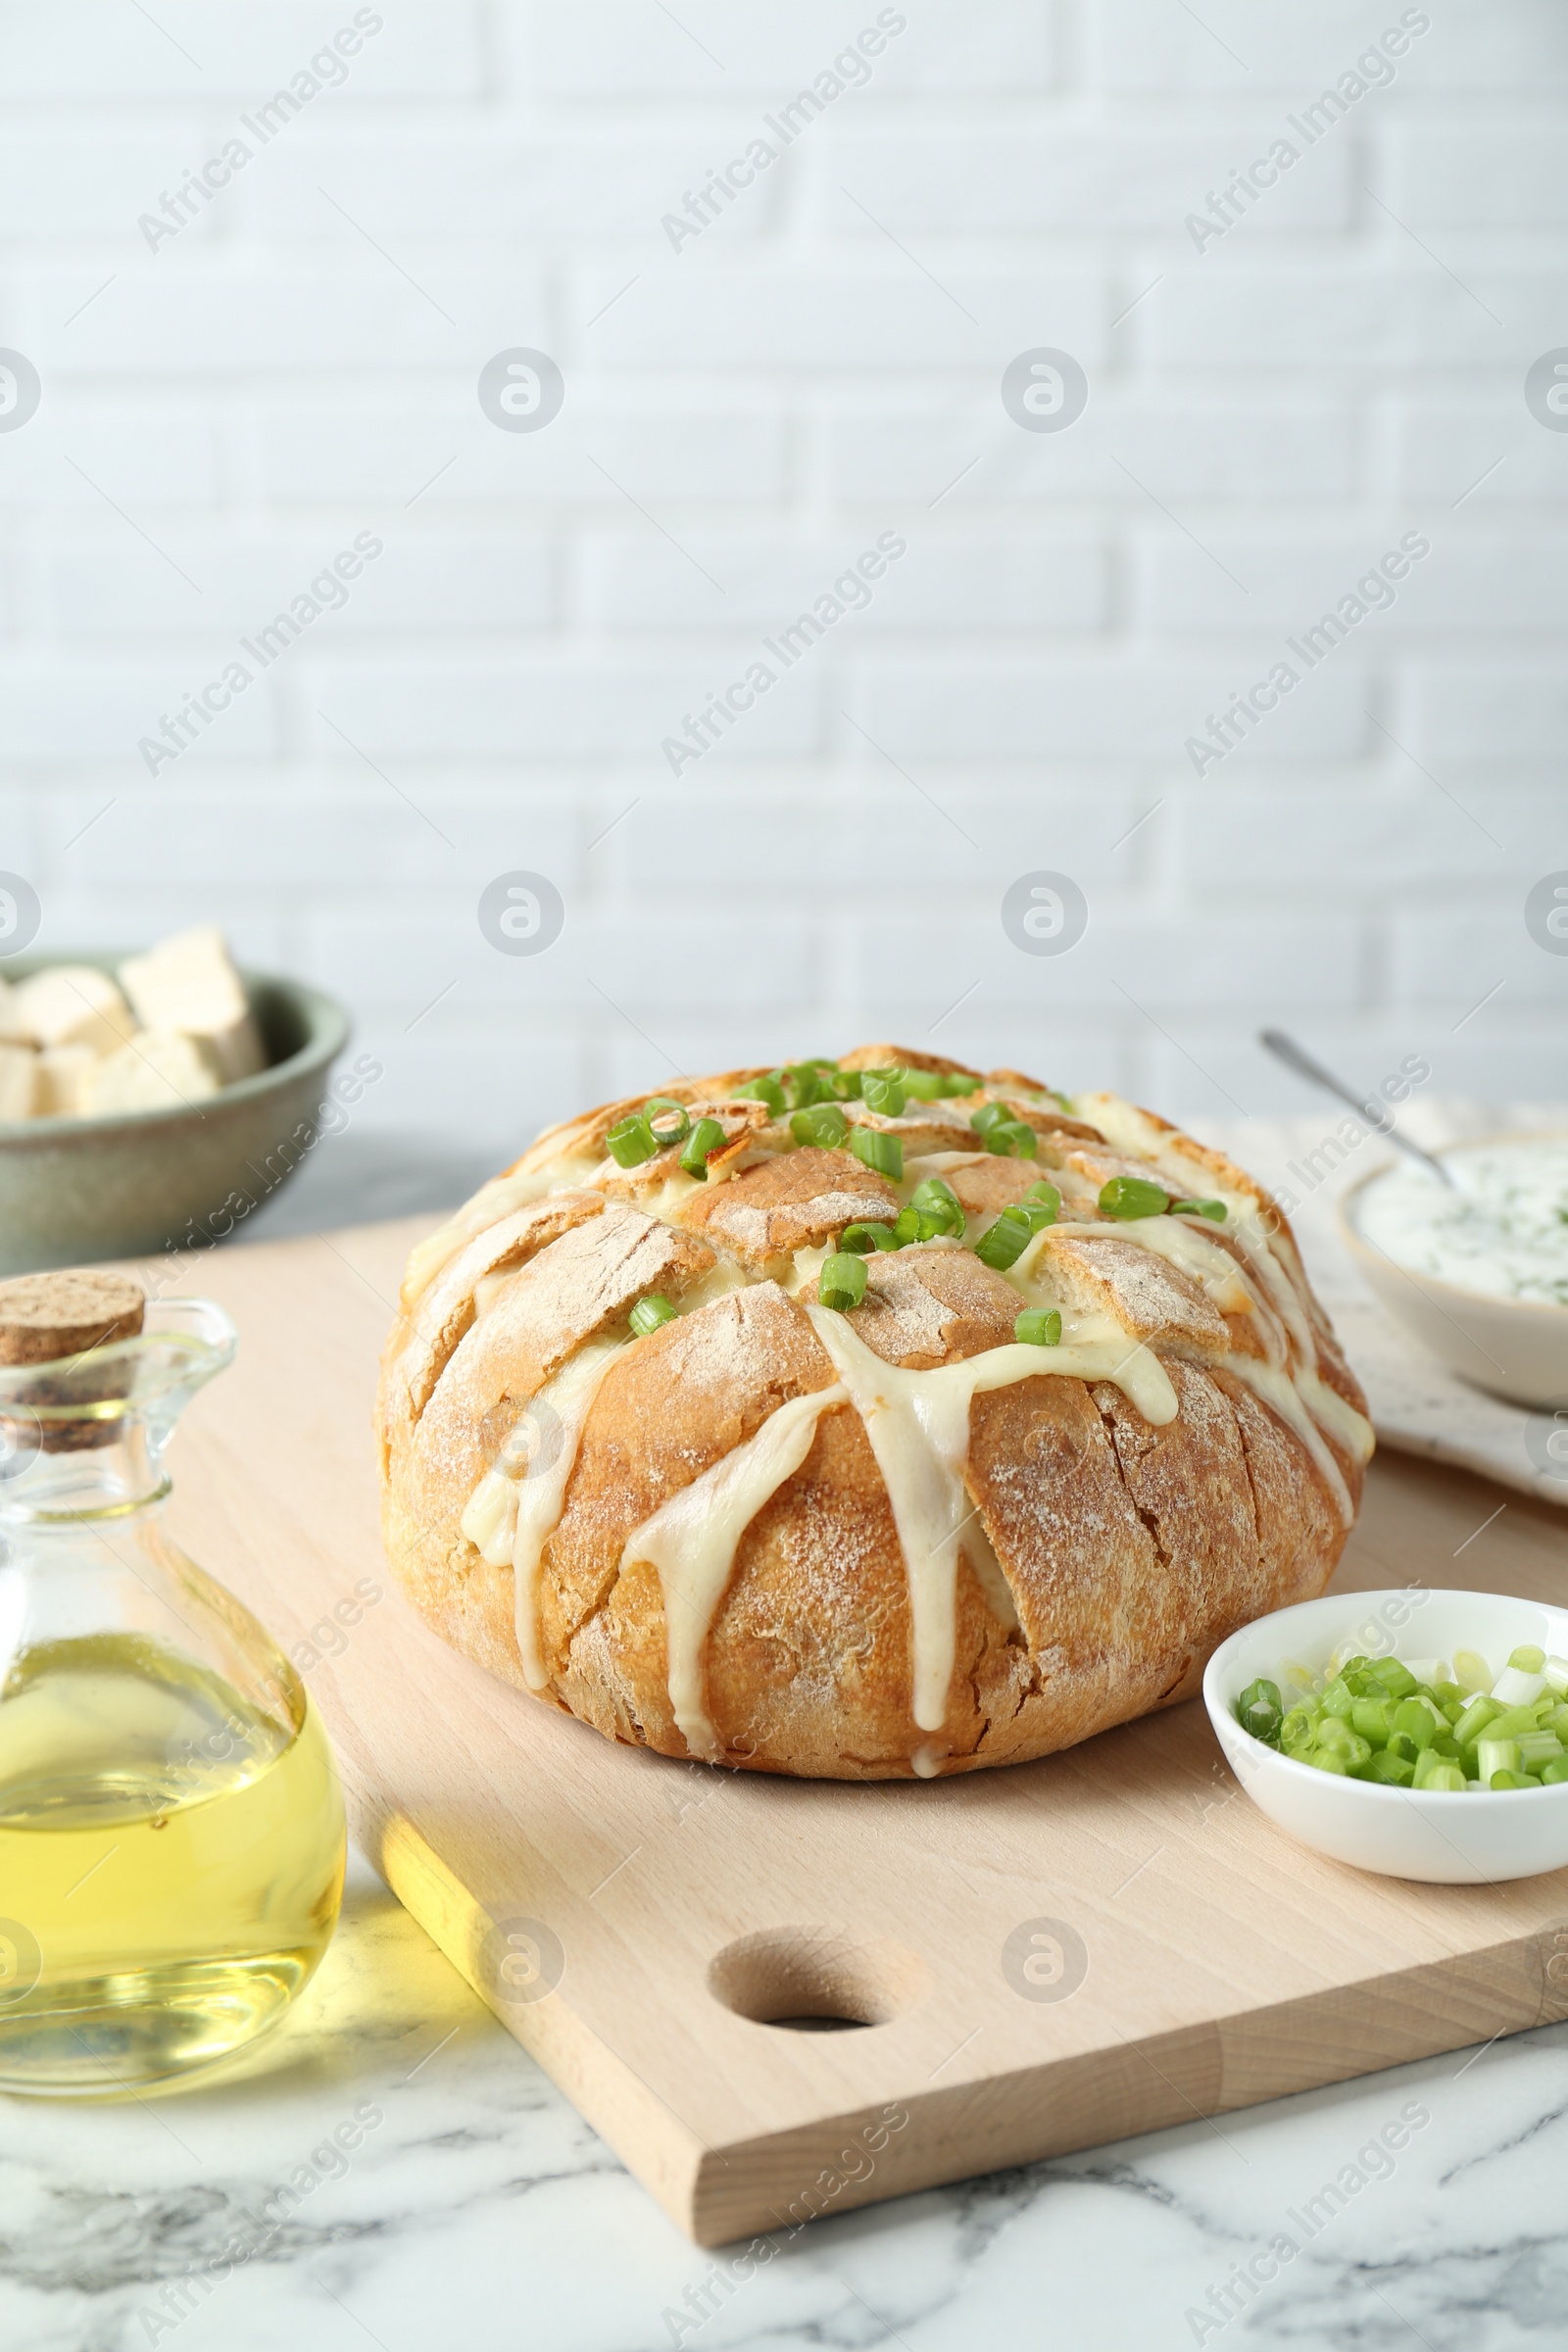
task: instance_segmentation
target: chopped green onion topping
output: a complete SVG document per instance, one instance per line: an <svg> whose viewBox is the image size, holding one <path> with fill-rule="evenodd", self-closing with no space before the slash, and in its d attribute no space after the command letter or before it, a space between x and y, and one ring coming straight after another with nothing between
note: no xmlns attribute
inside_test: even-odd
<svg viewBox="0 0 1568 2352"><path fill-rule="evenodd" d="M691 1122L686 1107L670 1099L655 1097L643 1105L643 1114L662 1150L685 1141L691 1130Z"/></svg>
<svg viewBox="0 0 1568 2352"><path fill-rule="evenodd" d="M987 1151L993 1153L1032 1158L1038 1155L1038 1140L1032 1127L1027 1122L1009 1119L997 1122L985 1131L984 1138Z"/></svg>
<svg viewBox="0 0 1568 2352"><path fill-rule="evenodd" d="M1170 1198L1163 1188L1153 1182L1138 1177L1117 1176L1109 1179L1099 1194L1099 1206L1105 1215L1122 1220L1133 1220L1164 1213L1170 1207Z"/></svg>
<svg viewBox="0 0 1568 2352"><path fill-rule="evenodd" d="M1014 1326L1014 1340L1019 1343L1044 1347L1055 1347L1061 1343L1062 1319L1059 1310L1025 1309L1016 1316Z"/></svg>
<svg viewBox="0 0 1568 2352"><path fill-rule="evenodd" d="M975 1245L975 1253L984 1264L999 1272L1010 1268L1028 1246L1035 1229L1027 1212L1021 1204L1011 1204L1004 1209Z"/></svg>
<svg viewBox="0 0 1568 2352"><path fill-rule="evenodd" d="M911 1194L910 1204L922 1217L936 1222L936 1230L962 1240L965 1227L964 1212L956 1195L941 1177L931 1177L918 1183Z"/></svg>
<svg viewBox="0 0 1568 2352"><path fill-rule="evenodd" d="M901 1117L906 1107L906 1090L903 1083L904 1072L896 1070L865 1070L860 1073L861 1080L860 1095L868 1108L879 1115L887 1117Z"/></svg>
<svg viewBox="0 0 1568 2352"><path fill-rule="evenodd" d="M911 1203L901 1210L893 1228L897 1243L901 1247L913 1243L927 1243L948 1234L949 1227L946 1215L918 1209Z"/></svg>
<svg viewBox="0 0 1568 2352"><path fill-rule="evenodd" d="M1059 1090L1050 1089L1048 1091L1057 1102L1063 1111L1070 1115L1072 1114L1072 1099Z"/></svg>
<svg viewBox="0 0 1568 2352"><path fill-rule="evenodd" d="M898 1136L857 1124L851 1131L849 1141L851 1152L868 1167L896 1182L902 1179L904 1166L902 1141Z"/></svg>
<svg viewBox="0 0 1568 2352"><path fill-rule="evenodd" d="M979 1091L984 1082L980 1077L965 1072L945 1072L943 1076L943 1098L948 1099L962 1098Z"/></svg>
<svg viewBox="0 0 1568 2352"><path fill-rule="evenodd" d="M1060 1193L1050 1181L1040 1180L1030 1186L1024 1196L1025 1203L1031 1206L1043 1207L1048 1213L1040 1220L1040 1224L1054 1223L1060 1211Z"/></svg>
<svg viewBox="0 0 1568 2352"><path fill-rule="evenodd" d="M619 1166L630 1169L655 1155L661 1147L645 1114L640 1111L625 1116L613 1124L607 1135L607 1148Z"/></svg>
<svg viewBox="0 0 1568 2352"><path fill-rule="evenodd" d="M1228 1213L1225 1203L1216 1200L1189 1199L1171 1200L1168 1213L1197 1215L1215 1222L1226 1222Z"/></svg>
<svg viewBox="0 0 1568 2352"><path fill-rule="evenodd" d="M858 1304L864 1297L866 1286L866 1266L863 1257L851 1254L835 1254L824 1261L819 1273L818 1301L824 1307L844 1312Z"/></svg>
<svg viewBox="0 0 1568 2352"><path fill-rule="evenodd" d="M708 1176L707 1161L709 1156L722 1146L726 1140L723 1127L716 1119L706 1116L696 1121L677 1164L685 1171L705 1182Z"/></svg>
<svg viewBox="0 0 1568 2352"><path fill-rule="evenodd" d="M787 1106L782 1081L782 1071L776 1071L743 1084L734 1089L734 1099L759 1101L764 1103L775 1118L783 1115Z"/></svg>
<svg viewBox="0 0 1568 2352"><path fill-rule="evenodd" d="M970 1123L973 1130L983 1136L994 1126L1010 1118L1011 1114L1007 1105L1004 1102L992 1101L983 1104L970 1114Z"/></svg>
<svg viewBox="0 0 1568 2352"><path fill-rule="evenodd" d="M829 1080L834 1098L841 1101L859 1100L861 1092L861 1073L858 1070L835 1070L830 1075Z"/></svg>
<svg viewBox="0 0 1568 2352"><path fill-rule="evenodd" d="M895 1250L900 1245L893 1228L882 1222L870 1221L855 1221L845 1227L840 1242L840 1250L864 1256L874 1251Z"/></svg>
<svg viewBox="0 0 1568 2352"><path fill-rule="evenodd" d="M664 1324L676 1318L676 1308L666 1296L655 1293L646 1295L633 1305L628 1319L632 1332L639 1337L649 1336Z"/></svg>
<svg viewBox="0 0 1568 2352"><path fill-rule="evenodd" d="M832 1099L832 1074L837 1066L819 1057L814 1057L783 1069L782 1081L787 1106L792 1110L798 1110Z"/></svg>
<svg viewBox="0 0 1568 2352"><path fill-rule="evenodd" d="M905 1069L899 1073L900 1083L906 1096L921 1102L933 1102L944 1099L950 1093L950 1081L947 1073L913 1069Z"/></svg>
<svg viewBox="0 0 1568 2352"><path fill-rule="evenodd" d="M842 1144L848 1132L848 1122L843 1111L835 1102L816 1102L793 1112L790 1121L791 1132L796 1142L803 1145L829 1148Z"/></svg>

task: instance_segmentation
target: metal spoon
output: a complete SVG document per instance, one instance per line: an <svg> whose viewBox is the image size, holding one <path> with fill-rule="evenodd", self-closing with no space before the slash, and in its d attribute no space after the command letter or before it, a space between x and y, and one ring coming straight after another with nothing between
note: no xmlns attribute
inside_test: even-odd
<svg viewBox="0 0 1568 2352"><path fill-rule="evenodd" d="M1461 1190L1454 1173L1439 1158L1401 1133L1381 1105L1361 1099L1300 1048L1293 1039L1279 1029L1265 1028L1258 1033L1261 1044L1293 1071L1336 1096L1373 1125L1374 1130L1418 1161L1451 1190Z"/></svg>

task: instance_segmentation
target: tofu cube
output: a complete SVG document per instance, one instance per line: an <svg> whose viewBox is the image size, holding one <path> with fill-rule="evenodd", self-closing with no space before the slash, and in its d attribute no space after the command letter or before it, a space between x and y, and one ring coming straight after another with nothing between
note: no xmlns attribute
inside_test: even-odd
<svg viewBox="0 0 1568 2352"><path fill-rule="evenodd" d="M38 1067L38 1095L36 1116L83 1115L86 1111L92 1074L101 1060L89 1046L71 1044L43 1049L36 1056Z"/></svg>
<svg viewBox="0 0 1568 2352"><path fill-rule="evenodd" d="M180 1032L199 1040L222 1084L258 1073L266 1066L266 1054L241 982L218 926L205 925L166 939L144 955L126 959L120 974L130 1003L147 1030Z"/></svg>
<svg viewBox="0 0 1568 2352"><path fill-rule="evenodd" d="M37 1100L37 1055L29 1046L0 1043L0 1123L24 1120L35 1116Z"/></svg>
<svg viewBox="0 0 1568 2352"><path fill-rule="evenodd" d="M216 1095L221 1082L199 1042L177 1031L144 1031L105 1059L97 1061L89 1077L85 1107L93 1115L156 1109L171 1111L189 1107Z"/></svg>
<svg viewBox="0 0 1568 2352"><path fill-rule="evenodd" d="M63 964L46 968L20 983L13 994L12 1010L24 1034L41 1048L80 1043L101 1055L114 1054L136 1029L136 1020L113 976L93 966Z"/></svg>

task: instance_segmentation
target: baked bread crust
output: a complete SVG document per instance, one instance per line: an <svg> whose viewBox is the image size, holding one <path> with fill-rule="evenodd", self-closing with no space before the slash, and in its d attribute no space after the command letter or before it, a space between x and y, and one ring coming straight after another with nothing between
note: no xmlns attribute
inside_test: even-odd
<svg viewBox="0 0 1568 2352"><path fill-rule="evenodd" d="M1306 1283L1287 1221L1262 1189L1227 1159L1110 1096L1060 1101L1016 1071L990 1075L883 1044L844 1055L840 1068L947 1071L977 1090L888 1117L849 1101L851 1122L899 1135L914 1163L893 1182L843 1148L798 1145L764 1102L734 1099L755 1070L670 1085L666 1096L723 1128L705 1185L680 1175L674 1147L628 1170L604 1153L607 1134L644 1099L608 1105L551 1131L415 1254L377 1395L386 1550L400 1581L440 1637L517 1688L530 1688L518 1602L530 1610L536 1694L619 1741L760 1771L854 1780L954 1772L1040 1756L1196 1691L1208 1654L1240 1623L1321 1592L1342 1552L1371 1444L1362 1396ZM946 1576L953 1659L941 1723L914 1720L921 1643L905 1480L868 1395L920 1396L920 1374L959 1383L977 1374L956 1479L964 1510ZM893 1221L915 1177L940 1172L968 1214L967 1247L943 1236L867 1256L865 1298L842 1317L816 1306L816 1264L852 1220ZM997 1212L1045 1178L1062 1191L1060 1218L1007 1273L981 1262L971 1246ZM1100 1211L1099 1187L1129 1173L1231 1203L1224 1224L1170 1214L1130 1227ZM683 1556L715 1542L731 1482L797 1427L790 1468L734 1509L732 1560L706 1601ZM978 1152L969 1113L994 1099L1036 1133L1033 1158ZM1014 1345L1019 1307L1049 1298L1068 1318L1063 1350ZM554 1476L561 1493L537 1526L537 1595L508 1547ZM627 1336L628 1310L654 1293L678 1311L644 1337ZM700 1697L681 1700L681 1656L698 1660ZM686 1494L686 1534L655 1539ZM485 1495L513 1514L486 1535Z"/></svg>

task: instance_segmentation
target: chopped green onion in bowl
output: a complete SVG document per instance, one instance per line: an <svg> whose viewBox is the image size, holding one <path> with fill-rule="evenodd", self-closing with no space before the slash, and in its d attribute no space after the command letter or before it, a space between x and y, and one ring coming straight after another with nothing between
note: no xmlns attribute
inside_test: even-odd
<svg viewBox="0 0 1568 2352"><path fill-rule="evenodd" d="M1521 1644L1494 1679L1475 1652L1465 1652L1467 1684L1455 1682L1446 1660L1403 1661L1358 1654L1346 1658L1287 1707L1278 1682L1258 1677L1240 1693L1234 1715L1245 1732L1290 1760L1334 1775L1438 1793L1523 1789L1568 1783L1568 1662ZM1478 1668L1490 1689L1470 1688Z"/></svg>
<svg viewBox="0 0 1568 2352"><path fill-rule="evenodd" d="M1545 1673L1556 1657L1568 1668L1568 1608L1496 1592L1453 1590L1426 1583L1419 1548L1401 1561L1409 1582L1385 1590L1335 1592L1261 1615L1221 1640L1202 1671L1202 1704L1238 1792L1285 1836L1338 1863L1397 1880L1486 1889L1568 1867L1568 1754L1557 1762L1553 1748L1568 1750L1568 1701L1548 1684L1529 1705L1505 1704L1494 1695L1505 1673ZM1480 1742L1512 1743L1518 1765L1491 1755L1483 1777ZM1248 1719L1271 1682L1283 1707L1276 1730L1271 1705Z"/></svg>
<svg viewBox="0 0 1568 2352"><path fill-rule="evenodd" d="M1285 1715L1280 1690L1272 1681L1259 1678L1244 1690L1237 1704L1237 1717L1242 1726L1255 1737L1277 1745Z"/></svg>

